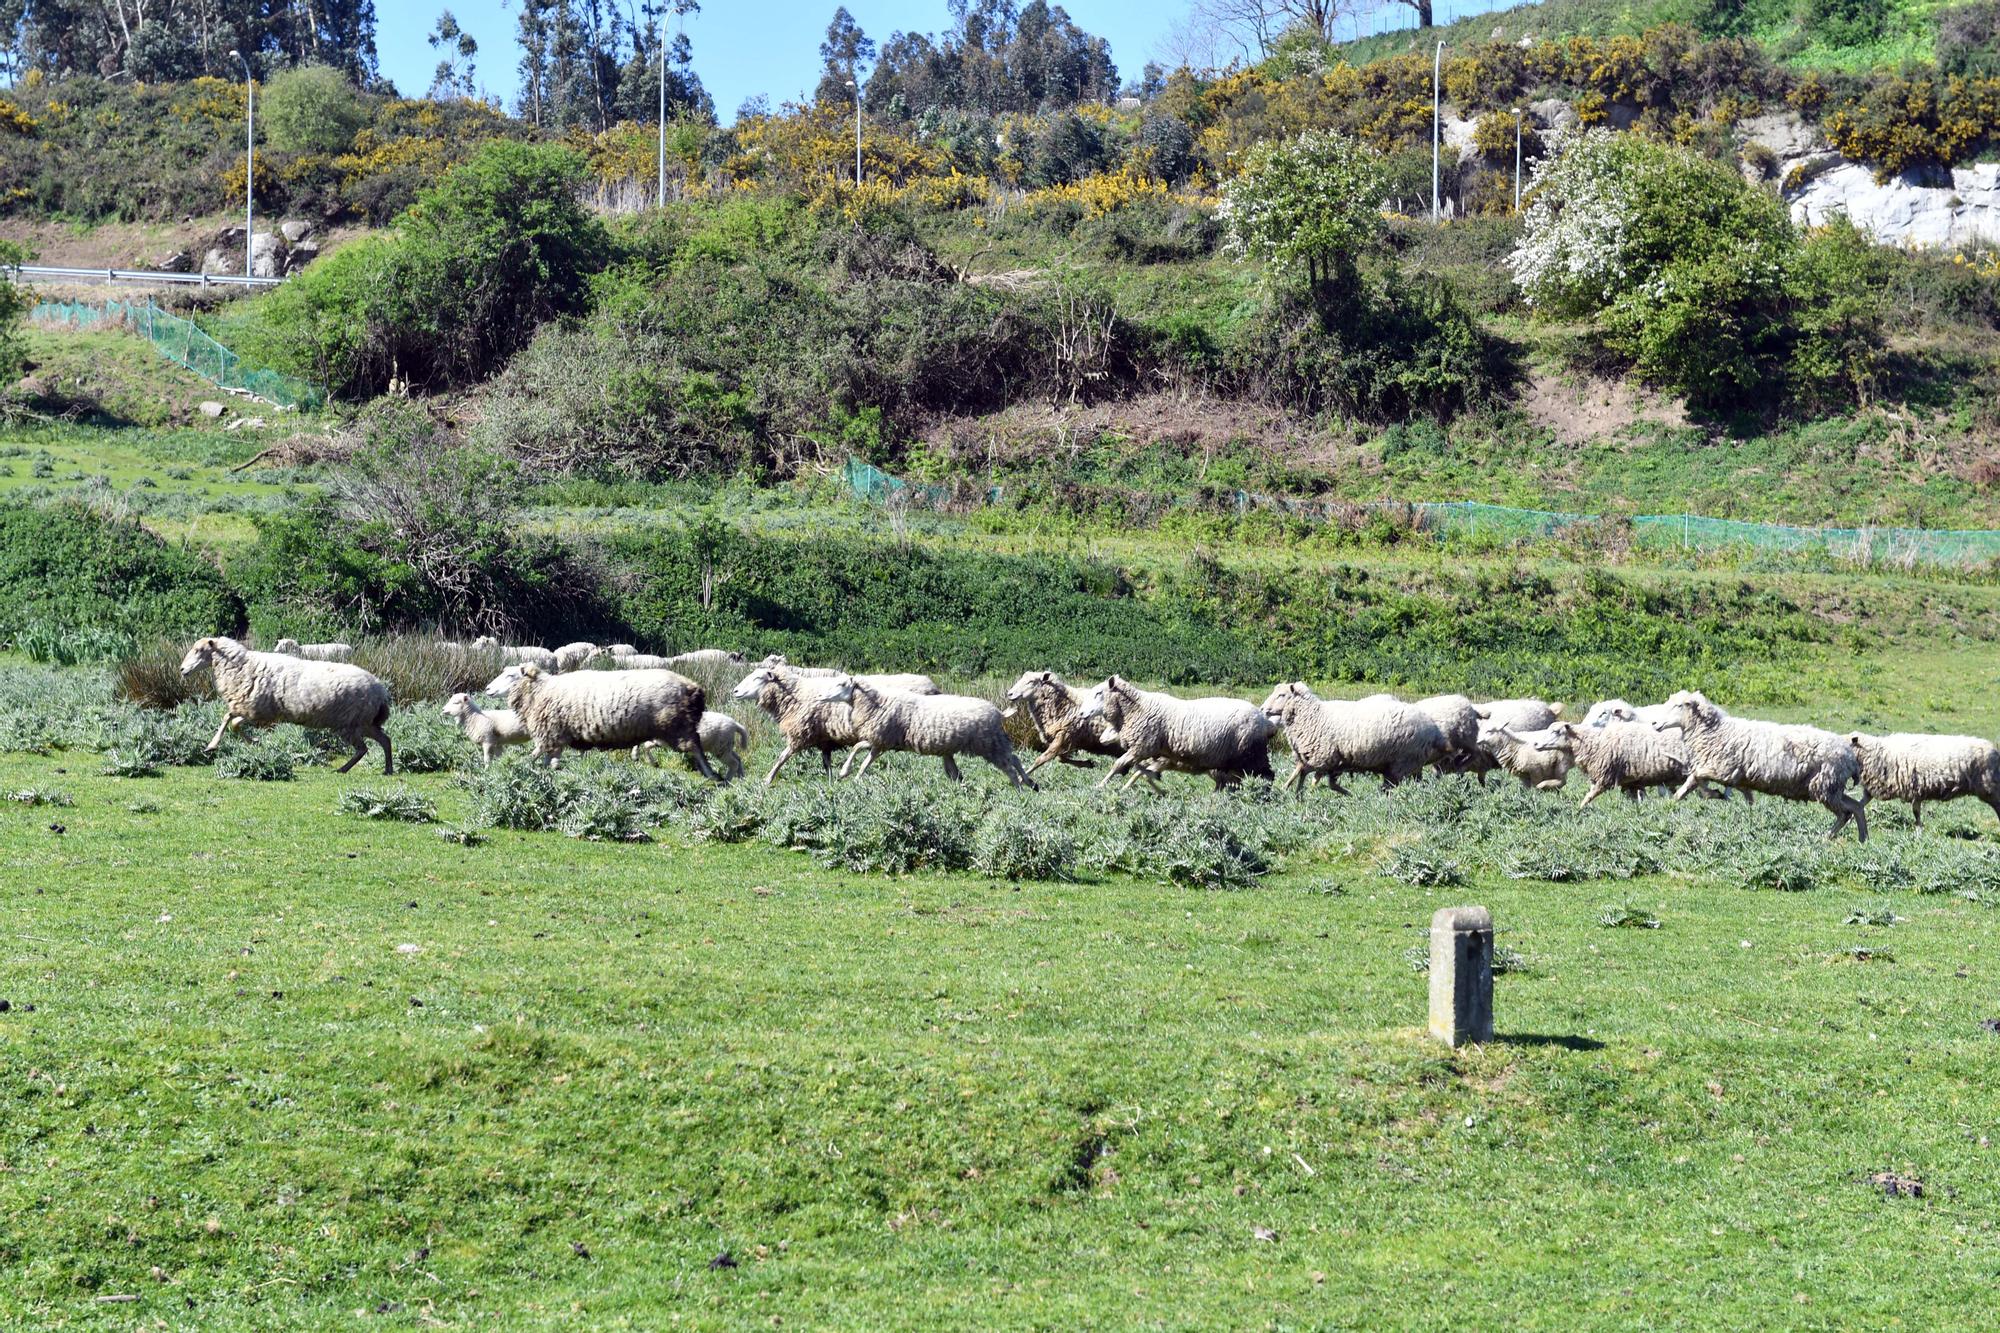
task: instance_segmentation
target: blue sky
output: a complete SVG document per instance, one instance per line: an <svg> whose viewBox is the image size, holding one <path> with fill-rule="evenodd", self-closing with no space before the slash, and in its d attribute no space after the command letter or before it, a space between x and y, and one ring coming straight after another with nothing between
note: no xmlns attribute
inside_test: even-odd
<svg viewBox="0 0 2000 1333"><path fill-rule="evenodd" d="M808 93L818 80L818 46L838 0L771 0L758 4L707 0L701 13L687 20L695 64L725 123L745 99L761 92L775 105ZM491 0L389 0L378 5L378 47L382 71L405 95L421 95L428 87L439 56L425 41L441 10L448 7L478 42L477 73L487 92L501 97L511 109L517 86L515 32L519 6ZM1148 59L1162 58L1169 33L1187 12L1187 0L1067 0L1064 6L1081 28L1108 39L1122 78L1134 77ZM939 33L950 26L945 0L850 0L849 8L868 35L880 42L897 29ZM1503 7L1506 0L1438 0L1438 19ZM1408 9L1391 5L1369 26L1407 22Z"/></svg>

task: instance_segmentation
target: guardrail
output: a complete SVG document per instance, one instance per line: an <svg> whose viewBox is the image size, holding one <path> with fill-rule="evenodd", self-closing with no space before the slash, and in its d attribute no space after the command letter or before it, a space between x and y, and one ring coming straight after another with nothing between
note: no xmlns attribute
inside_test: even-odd
<svg viewBox="0 0 2000 1333"><path fill-rule="evenodd" d="M2 270L17 278L82 281L191 285L196 286L225 285L255 287L275 287L284 279L218 274L61 267L21 265L7 266Z"/></svg>

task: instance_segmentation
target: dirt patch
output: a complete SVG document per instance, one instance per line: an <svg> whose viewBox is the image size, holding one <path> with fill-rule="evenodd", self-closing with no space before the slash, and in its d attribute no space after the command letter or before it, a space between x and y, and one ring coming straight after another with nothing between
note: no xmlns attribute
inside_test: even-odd
<svg viewBox="0 0 2000 1333"><path fill-rule="evenodd" d="M1608 380L1591 377L1563 377L1538 372L1532 376L1518 404L1536 425L1549 431L1561 445L1576 445L1616 435L1641 422L1681 428L1690 424L1684 404L1624 380Z"/></svg>
<svg viewBox="0 0 2000 1333"><path fill-rule="evenodd" d="M931 423L930 436L962 459L1000 463L1083 452L1105 435L1127 439L1142 445L1169 444L1190 455L1221 451L1234 446L1251 446L1302 467L1352 466L1366 455L1359 441L1347 431L1316 426L1267 405L1218 399L1205 395L1163 391L1095 404L1021 404L979 417L946 417Z"/></svg>
<svg viewBox="0 0 2000 1333"><path fill-rule="evenodd" d="M179 251L192 254L197 264L206 248L223 228L242 226L242 213L236 212L164 222L106 223L88 227L16 218L0 220L0 239L23 245L34 255L33 263L55 267L149 269ZM366 229L350 226L319 229L320 258L364 233ZM259 231L267 230L278 219L260 216L255 220Z"/></svg>

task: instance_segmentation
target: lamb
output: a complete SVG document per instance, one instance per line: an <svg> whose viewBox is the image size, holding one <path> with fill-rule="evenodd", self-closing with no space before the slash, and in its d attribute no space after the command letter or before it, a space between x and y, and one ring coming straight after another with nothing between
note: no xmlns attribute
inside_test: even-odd
<svg viewBox="0 0 2000 1333"><path fill-rule="evenodd" d="M587 641L572 641L553 650L557 672L567 673L582 669L600 655L599 646Z"/></svg>
<svg viewBox="0 0 2000 1333"><path fill-rule="evenodd" d="M486 765L490 766L507 746L526 743L531 737L515 712L503 709L483 710L468 694L458 693L451 696L441 710L444 716L455 721L467 737L481 750Z"/></svg>
<svg viewBox="0 0 2000 1333"><path fill-rule="evenodd" d="M1081 717L1083 693L1065 683L1051 671L1024 672L1005 693L1009 703L1025 708L1047 749L1025 767L1028 774L1053 761L1081 767L1090 767L1092 762L1077 753L1115 757L1125 750L1101 723L1089 723Z"/></svg>
<svg viewBox="0 0 2000 1333"><path fill-rule="evenodd" d="M546 648L535 646L505 646L498 643L497 639L489 635L474 639L470 646L475 651L495 653L504 663L533 664L545 672L554 672L557 668L556 654Z"/></svg>
<svg viewBox="0 0 2000 1333"><path fill-rule="evenodd" d="M941 695L923 696L881 689L850 675L838 676L825 700L848 705L862 739L858 750L868 751L855 777L864 776L880 751L899 750L940 757L946 775L955 782L963 780L954 756L962 753L985 759L1007 776L1016 787L1036 788L1025 772L1006 733L999 709L985 700L964 696Z"/></svg>
<svg viewBox="0 0 2000 1333"><path fill-rule="evenodd" d="M347 663L352 661L354 650L352 645L339 641L304 644L293 638L281 638L273 645L272 652L305 660Z"/></svg>
<svg viewBox="0 0 2000 1333"><path fill-rule="evenodd" d="M1302 792L1309 776L1324 775L1332 789L1346 795L1337 778L1346 773L1373 773L1390 787L1419 773L1425 766L1438 762L1449 750L1447 739L1431 714L1383 694L1359 701L1319 699L1303 681L1277 685L1262 705L1262 713L1284 729L1296 766L1284 785Z"/></svg>
<svg viewBox="0 0 2000 1333"><path fill-rule="evenodd" d="M1682 800L1699 781L1706 780L1737 789L1822 804L1837 816L1828 838L1836 836L1851 818L1856 824L1859 841L1865 843L1868 837L1864 805L1845 792L1847 787L1861 779L1861 759L1847 738L1810 726L1781 724L1733 717L1697 691L1681 691L1666 700L1673 719L1654 724L1660 731L1678 726L1694 758L1689 773L1674 796Z"/></svg>
<svg viewBox="0 0 2000 1333"><path fill-rule="evenodd" d="M804 676L785 666L760 666L748 675L731 691L734 698L754 701L775 719L787 743L763 782L768 787L792 756L809 748L821 751L823 771L831 769L831 752L859 744L861 737L847 704L827 700L833 682Z"/></svg>
<svg viewBox="0 0 2000 1333"><path fill-rule="evenodd" d="M921 695L935 695L943 693L930 676L918 673L858 673L855 678L880 690L890 690ZM781 667L798 676L830 680L846 673L836 668L793 666L780 654L770 654L759 665L764 668Z"/></svg>
<svg viewBox="0 0 2000 1333"><path fill-rule="evenodd" d="M713 648L704 648L672 656L666 660L673 669L706 668L719 669L729 665L745 663L743 653Z"/></svg>
<svg viewBox="0 0 2000 1333"><path fill-rule="evenodd" d="M1485 771L1480 766L1481 754L1477 746L1480 718L1471 700L1462 694L1446 694L1420 700L1414 705L1429 715L1443 734L1448 748L1436 765L1439 772L1474 772L1483 786Z"/></svg>
<svg viewBox="0 0 2000 1333"><path fill-rule="evenodd" d="M1614 719L1599 727L1558 722L1530 744L1543 754L1567 754L1592 782L1580 805L1586 806L1606 792L1618 788L1634 800L1641 789L1675 784L1686 778L1694 760L1686 743L1646 724Z"/></svg>
<svg viewBox="0 0 2000 1333"><path fill-rule="evenodd" d="M1868 798L1909 801L1916 826L1921 829L1921 806L1924 801L1947 801L1969 796L1980 798L2000 815L2000 750L1984 739L1969 736L1908 734L1871 735L1856 732L1846 737L1860 764L1860 783Z"/></svg>
<svg viewBox="0 0 2000 1333"><path fill-rule="evenodd" d="M1534 698L1491 701L1474 705L1474 713L1482 722L1507 729L1518 734L1546 729L1560 720L1565 706L1561 703L1550 704Z"/></svg>
<svg viewBox="0 0 2000 1333"><path fill-rule="evenodd" d="M217 750L226 731L288 722L333 733L354 747L354 755L337 771L347 773L366 755L366 739L374 739L383 751L385 776L393 773L392 745L384 727L391 709L388 686L364 669L350 664L312 661L281 654L251 651L232 638L216 636L199 639L182 659L181 674L184 678L204 669L212 669L216 691L224 701L224 718L206 750Z"/></svg>
<svg viewBox="0 0 2000 1333"><path fill-rule="evenodd" d="M742 723L727 713L710 710L703 712L698 729L702 748L712 763L724 762L729 770L725 782L743 777L745 772L744 756L749 748L749 735ZM633 749L632 758L637 760L661 748L658 741L648 741Z"/></svg>
<svg viewBox="0 0 2000 1333"><path fill-rule="evenodd" d="M1548 738L1548 728L1519 731L1504 725L1489 722L1482 725L1479 738L1479 748L1501 768L1515 776L1526 786L1542 790L1558 790L1563 786L1574 763L1573 754L1562 748L1539 749L1537 745Z"/></svg>
<svg viewBox="0 0 2000 1333"><path fill-rule="evenodd" d="M1598 701L1586 713L1582 723L1587 726L1602 726L1612 720L1637 721L1655 727L1676 721L1675 711L1663 703L1636 707L1620 698Z"/></svg>
<svg viewBox="0 0 2000 1333"><path fill-rule="evenodd" d="M1162 693L1141 691L1115 674L1086 693L1079 713L1086 720L1102 717L1126 748L1097 786L1104 787L1115 777L1151 759L1179 771L1207 773L1218 788L1240 782L1244 776L1274 777L1267 744L1277 728L1257 707L1239 699L1217 698L1186 700ZM1128 790L1139 775L1136 771L1124 786Z"/></svg>
<svg viewBox="0 0 2000 1333"><path fill-rule="evenodd" d="M678 673L661 670L551 674L532 664L519 666L506 698L533 740L535 756L555 767L565 749L626 749L653 740L690 756L702 777L716 779L700 743L699 722L707 701L702 687Z"/></svg>

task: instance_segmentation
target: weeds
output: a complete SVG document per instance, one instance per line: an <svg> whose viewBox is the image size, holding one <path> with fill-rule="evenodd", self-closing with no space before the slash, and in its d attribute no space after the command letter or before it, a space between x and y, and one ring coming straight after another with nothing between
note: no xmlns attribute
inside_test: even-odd
<svg viewBox="0 0 2000 1333"><path fill-rule="evenodd" d="M351 788L341 794L336 808L337 812L369 819L411 823L430 823L436 821L436 807L430 799L402 785L379 791L368 788Z"/></svg>
<svg viewBox="0 0 2000 1333"><path fill-rule="evenodd" d="M1661 921L1642 909L1629 905L1623 905L1604 908L1597 918L1599 926L1609 928L1630 928L1656 930L1661 928Z"/></svg>

